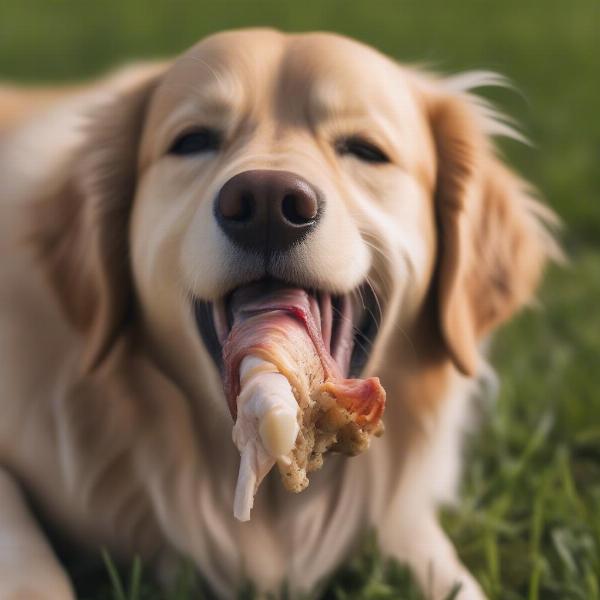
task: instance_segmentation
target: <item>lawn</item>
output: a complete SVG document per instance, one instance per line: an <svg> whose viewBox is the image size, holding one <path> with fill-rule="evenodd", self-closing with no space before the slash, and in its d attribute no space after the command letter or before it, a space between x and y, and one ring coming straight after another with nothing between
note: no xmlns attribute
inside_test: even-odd
<svg viewBox="0 0 600 600"><path fill-rule="evenodd" d="M425 62L444 72L483 67L507 74L519 91L483 90L519 121L534 144L530 147L506 141L501 150L540 190L564 221L563 242L571 264L551 269L541 292L539 309L522 314L496 337L492 352L500 386L495 401L481 400L481 428L469 438L461 505L444 511L444 524L465 562L492 599L600 599L600 310L600 67L600 3L594 0L524 2L520 0L443 2L302 0L184 2L180 0L83 2L6 0L0 3L0 78L27 81L76 79L91 76L128 59L171 55L180 51L205 34L225 28L265 24L289 30L327 29L355 36L404 61ZM404 569L379 556L375 540L366 540L364 551L333 578L325 598L376 600L419 597ZM114 570L108 567L96 589L85 596L90 599L163 598L137 566L123 576L125 590L120 594ZM179 588L172 597L181 600L203 597L184 568ZM245 590L240 597L253 598L251 590Z"/></svg>

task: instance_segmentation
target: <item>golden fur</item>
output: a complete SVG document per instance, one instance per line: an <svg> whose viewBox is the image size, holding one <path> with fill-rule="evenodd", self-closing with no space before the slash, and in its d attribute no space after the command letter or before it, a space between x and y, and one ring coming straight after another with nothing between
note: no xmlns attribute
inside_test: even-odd
<svg viewBox="0 0 600 600"><path fill-rule="evenodd" d="M479 353L483 339L533 297L546 261L558 253L546 226L554 217L494 152L491 135L511 132L488 106L469 94L469 88L494 81L486 73L448 80L400 66L370 48L333 34L284 35L271 30L245 30L208 37L171 64L136 66L92 85L46 91L0 90L0 526L0 594L1 598L71 599L72 586L22 499L26 492L42 515L83 548L107 547L119 558L140 554L166 578L180 554L190 557L220 596L228 598L246 577L263 589L277 591L285 578L294 592L310 590L344 560L362 534L374 527L384 551L409 564L429 598L441 598L459 581L462 599L483 598L479 586L462 566L434 516L438 503L453 500L460 467L460 439L472 411L471 398L486 364ZM219 378L191 317L190 297L215 300L233 287L261 276L260 266L227 245L212 220L212 198L230 176L252 167L295 171L323 190L329 209L317 236L275 267L273 275L334 292L348 292L366 278L377 293L382 309L381 327L366 369L380 376L388 392L385 435L365 454L350 460L331 456L303 494L290 497L271 476L260 490L250 523L234 522L231 510L238 458ZM164 154L176 134L187 126L208 123L227 132L227 146L215 156L178 159ZM378 143L392 159L389 165L373 166L335 155L329 140L341 134L359 133ZM33 166L19 171L24 156Z"/></svg>

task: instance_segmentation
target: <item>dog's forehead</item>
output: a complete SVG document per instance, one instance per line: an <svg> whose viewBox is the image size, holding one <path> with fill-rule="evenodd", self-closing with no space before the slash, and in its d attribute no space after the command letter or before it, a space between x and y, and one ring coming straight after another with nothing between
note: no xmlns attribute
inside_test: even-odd
<svg viewBox="0 0 600 600"><path fill-rule="evenodd" d="M284 100L304 97L308 103L308 108L313 110L316 116L329 112L340 113L359 113L369 108L384 107L391 99L395 104L402 93L400 71L389 59L372 48L343 36L325 33L313 33L291 37L281 63L279 74L279 86Z"/></svg>
<svg viewBox="0 0 600 600"><path fill-rule="evenodd" d="M168 111L176 103L192 99L198 104L216 109L227 106L234 110L241 104L266 106L278 101L288 106L294 103L299 104L318 115L322 113L358 111L368 105L399 104L407 90L402 90L400 71L389 59L370 47L340 35L325 33L285 34L272 30L257 29L220 33L204 39L177 59L167 73L159 90L160 104Z"/></svg>

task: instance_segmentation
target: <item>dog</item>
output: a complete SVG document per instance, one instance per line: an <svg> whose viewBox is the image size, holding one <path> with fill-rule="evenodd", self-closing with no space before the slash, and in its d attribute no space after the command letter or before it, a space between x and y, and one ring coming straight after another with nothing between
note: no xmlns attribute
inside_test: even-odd
<svg viewBox="0 0 600 600"><path fill-rule="evenodd" d="M519 136L487 103L470 92L476 87L498 83L498 77L480 71L446 78L400 64L359 42L330 33L286 34L271 29L224 32L205 38L174 61L133 66L92 84L48 90L2 87L0 95L0 598L73 599L73 585L43 532L42 523L49 523L77 547L94 551L103 546L118 560L140 556L168 581L179 556L190 559L218 597L232 598L246 579L277 595L285 581L292 595L314 591L352 553L361 537L373 529L384 553L408 564L427 598L444 598L458 583L462 600L485 597L435 518L440 503L455 501L461 463L461 439L475 412L473 400L487 366L483 350L492 332L533 299L546 263L559 254L552 232L554 214L536 199L531 187L499 159L492 141L495 135ZM237 522L231 513L239 455L231 439L233 422L225 401L219 363L221 347L214 320L215 306L225 310L233 290L265 280L359 302L354 315L352 370L356 374L379 376L386 390L385 433L358 457L329 456L304 493L290 495L272 473L262 484L249 523ZM237 204L250 203L249 215L218 213L221 190L236 179ZM290 177L296 189L310 189L320 200L318 215L303 219L298 193L285 191ZM268 225L253 226L252 210L268 201L274 207Z"/></svg>

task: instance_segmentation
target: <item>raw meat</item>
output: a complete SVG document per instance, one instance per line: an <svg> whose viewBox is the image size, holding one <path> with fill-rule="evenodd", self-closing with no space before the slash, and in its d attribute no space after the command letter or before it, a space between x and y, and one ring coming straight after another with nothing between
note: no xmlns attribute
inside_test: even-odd
<svg viewBox="0 0 600 600"><path fill-rule="evenodd" d="M294 492L301 492L309 483L307 474L322 467L324 453L329 450L354 456L368 448L371 437L383 433L381 418L385 403L385 393L377 378L361 379L344 379L337 364L328 350L331 324L321 317L317 301L304 290L278 286L268 289L252 286L235 293L231 302L233 325L223 349L225 372L225 390L234 420L233 439L241 454L241 462L234 503L234 516L242 521L249 520L254 497L260 483L273 466L277 463L285 488Z"/></svg>

